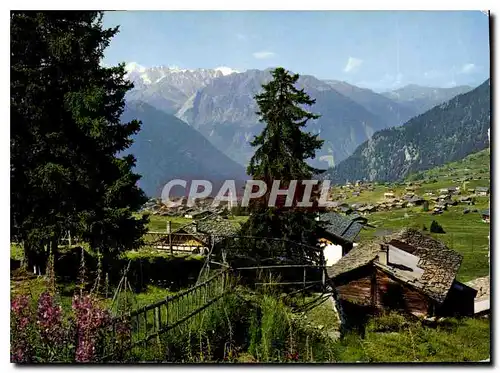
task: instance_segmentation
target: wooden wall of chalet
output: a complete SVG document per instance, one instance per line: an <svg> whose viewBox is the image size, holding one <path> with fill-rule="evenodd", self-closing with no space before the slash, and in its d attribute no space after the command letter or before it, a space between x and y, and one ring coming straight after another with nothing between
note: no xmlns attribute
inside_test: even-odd
<svg viewBox="0 0 500 373"><path fill-rule="evenodd" d="M339 276L334 281L335 290L340 299L356 305L369 307L373 312L380 312L386 310L397 310L410 313L419 316L427 316L434 303L424 294L401 282L382 271L370 265L366 265Z"/></svg>
<svg viewBox="0 0 500 373"><path fill-rule="evenodd" d="M386 309L397 310L410 313L416 316L428 316L430 308L434 302L421 292L407 285L391 276L379 269L375 267L375 287L373 295L376 310L382 310Z"/></svg>
<svg viewBox="0 0 500 373"><path fill-rule="evenodd" d="M372 302L371 298L372 292L372 267L370 265L360 267L341 275L334 279L334 287L337 294L340 299L347 301L355 305L366 306L371 306Z"/></svg>
<svg viewBox="0 0 500 373"><path fill-rule="evenodd" d="M340 300L362 308L367 312L380 312L386 310L395 310L410 313L418 317L436 316L466 316L474 314L474 301L476 294L476 290L455 281L444 302L440 305L420 291L389 274L369 264L343 274L335 278L333 282L336 293Z"/></svg>

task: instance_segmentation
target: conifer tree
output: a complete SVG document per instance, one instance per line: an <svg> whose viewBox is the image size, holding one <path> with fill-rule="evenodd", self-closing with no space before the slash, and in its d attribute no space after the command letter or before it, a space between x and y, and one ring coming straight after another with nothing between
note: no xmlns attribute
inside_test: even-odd
<svg viewBox="0 0 500 373"><path fill-rule="evenodd" d="M315 215L308 211L267 206L268 196L274 180L281 180L281 188L287 188L289 180L310 180L313 175L322 172L307 164L306 160L315 157L315 151L322 146L323 140L303 130L309 120L320 118L319 115L307 111L305 107L312 106L315 102L304 90L294 87L299 78L299 74L292 74L283 68L277 68L271 72L273 79L268 83L263 85L263 92L255 96L259 109L260 121L266 125L261 134L255 137L251 144L256 148L255 153L251 160L247 171L254 179L263 180L268 187L267 196L257 203L251 206L251 216L243 228L245 234L256 236L282 238L298 242L302 242L314 245L316 238L315 234L317 226L314 219ZM301 199L303 189L298 184L296 198ZM267 255L270 253L260 253L257 246L254 255Z"/></svg>
<svg viewBox="0 0 500 373"><path fill-rule="evenodd" d="M323 142L318 137L302 130L310 119L319 119L319 115L306 111L303 106L311 106L316 102L302 89L298 90L295 86L299 78L298 74L291 74L283 68L278 68L272 71L273 80L263 86L263 92L255 96L259 109L260 121L267 125L260 135L256 136L250 144L257 148L250 162L247 172L255 178L267 181L278 180L297 180L310 179L313 174L321 171L306 164L306 159L314 158L316 150L321 148Z"/></svg>
<svg viewBox="0 0 500 373"><path fill-rule="evenodd" d="M124 78L125 72L123 63L116 67L101 67L104 50L119 28L104 29L102 25L102 12L78 11L64 12L11 12L11 239L23 242L29 265L44 266L49 247L56 252L58 239L68 231L88 242L105 255L138 245L145 230L145 219L135 219L133 213L146 201L145 194L136 186L140 176L131 172L135 161L133 156L122 157L118 155L132 144L131 136L140 130L140 122L121 123L120 118L125 104L124 95L133 85Z"/></svg>

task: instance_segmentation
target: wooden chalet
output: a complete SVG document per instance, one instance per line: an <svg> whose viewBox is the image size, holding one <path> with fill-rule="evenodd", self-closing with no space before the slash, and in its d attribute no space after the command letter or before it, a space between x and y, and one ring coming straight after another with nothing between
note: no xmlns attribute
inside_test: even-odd
<svg viewBox="0 0 500 373"><path fill-rule="evenodd" d="M415 206L419 206L424 204L425 200L424 198L415 195L410 198L409 198L407 202L409 207Z"/></svg>
<svg viewBox="0 0 500 373"><path fill-rule="evenodd" d="M481 196L488 196L489 194L489 188L487 187L477 187L475 190L476 195Z"/></svg>
<svg viewBox="0 0 500 373"><path fill-rule="evenodd" d="M460 187L449 187L447 188L443 188L439 189L439 192L442 194L458 194L460 191Z"/></svg>
<svg viewBox="0 0 500 373"><path fill-rule="evenodd" d="M169 226L167 226L167 235L161 239L158 248L165 249L169 249L171 245L173 251L181 251L197 253L206 253L213 244L217 244L223 241L226 237L230 237L238 234L239 230L239 226L215 214L206 217L197 221L194 221L181 227L174 231L170 232Z"/></svg>
<svg viewBox="0 0 500 373"><path fill-rule="evenodd" d="M167 221L167 235L163 234L159 240L154 244L156 249L171 250L177 252L204 253L208 247L209 244L205 235L196 232L196 229L187 229L188 226L184 226L172 231L170 230L170 226ZM189 224L196 226L196 222L194 222Z"/></svg>
<svg viewBox="0 0 500 373"><path fill-rule="evenodd" d="M477 290L477 294L475 298L474 305L474 315L482 315L486 314L490 312L490 276L486 276L484 277L480 277L466 283L466 285Z"/></svg>
<svg viewBox="0 0 500 373"><path fill-rule="evenodd" d="M367 215L367 214L375 212L377 210L376 206L370 205L365 205L367 206L363 206L357 209L357 211L363 215Z"/></svg>
<svg viewBox="0 0 500 373"><path fill-rule="evenodd" d="M406 229L398 233L366 244L355 247L332 266L327 269L329 280L334 289L337 306L345 310L355 310L368 314L372 314L387 310L395 310L421 317L453 315L472 315L474 311L474 299L478 291L455 280L463 256L449 249L442 243L413 229Z"/></svg>
<svg viewBox="0 0 500 373"><path fill-rule="evenodd" d="M474 204L472 196L464 196L459 199L459 202L463 204L472 205Z"/></svg>
<svg viewBox="0 0 500 373"><path fill-rule="evenodd" d="M353 210L348 204L344 203L344 204L339 205L337 209L343 213L347 215L351 214L353 211Z"/></svg>
<svg viewBox="0 0 500 373"><path fill-rule="evenodd" d="M488 208L487 210L486 210L481 213L482 217L482 221L486 223L490 223L490 212Z"/></svg>
<svg viewBox="0 0 500 373"><path fill-rule="evenodd" d="M358 215L351 215L348 217L343 216L334 212L319 214L318 220L323 223L318 240L320 247L324 248L325 257L327 261L327 265L332 265L338 261L343 256L353 249L354 245L354 241L363 227L367 222L366 218L364 218Z"/></svg>
<svg viewBox="0 0 500 373"><path fill-rule="evenodd" d="M196 214L196 209L192 208L190 209L188 209L184 211L184 215L182 215L186 218L191 219L193 218L193 214Z"/></svg>
<svg viewBox="0 0 500 373"><path fill-rule="evenodd" d="M458 201L450 198L448 199L447 199L443 201L442 202L447 205L452 206L456 206L458 203Z"/></svg>

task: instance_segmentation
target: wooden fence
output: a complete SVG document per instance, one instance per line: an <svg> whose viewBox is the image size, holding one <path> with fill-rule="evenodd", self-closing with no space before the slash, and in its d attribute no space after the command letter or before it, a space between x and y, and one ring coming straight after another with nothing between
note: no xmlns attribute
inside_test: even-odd
<svg viewBox="0 0 500 373"><path fill-rule="evenodd" d="M218 272L203 282L191 288L157 302L148 305L122 315L118 315L112 320L111 337L113 341L117 339L117 329L122 325L128 325L128 344L127 349L143 344L181 325L200 313L211 305L220 300L232 290L233 283L228 275L229 270L223 270ZM113 351L107 353L112 356Z"/></svg>
<svg viewBox="0 0 500 373"><path fill-rule="evenodd" d="M173 255L175 253L197 253L204 254L210 245L210 235L201 233L194 235L195 234L177 232L171 233L148 231L144 237L144 247L155 249L157 250L169 252Z"/></svg>
<svg viewBox="0 0 500 373"><path fill-rule="evenodd" d="M203 240L208 246L205 263L199 275L197 285L179 293L122 315L117 315L112 322L111 339L116 340L118 336L117 329L125 325L127 326L127 346L121 347L122 351L146 344L150 340L157 338L175 328L182 333L185 326L192 327L190 323L200 321L203 316L203 311L220 300L234 289L237 277L239 284L251 284L255 286L287 286L292 295L314 287L324 289L326 284L325 259L321 249L281 239L240 236L228 236L204 235ZM258 245L271 248L268 253L271 258L250 258L251 253L245 253L241 251L234 256L231 249L243 243L250 248ZM170 251L174 243L174 234L150 231L148 245L154 247L167 242ZM289 257L298 264L282 263L281 257ZM280 278L270 278L268 282L265 274L272 273ZM237 258L236 262L227 261L228 257ZM280 276L290 270L291 276ZM113 351L106 356L114 356Z"/></svg>

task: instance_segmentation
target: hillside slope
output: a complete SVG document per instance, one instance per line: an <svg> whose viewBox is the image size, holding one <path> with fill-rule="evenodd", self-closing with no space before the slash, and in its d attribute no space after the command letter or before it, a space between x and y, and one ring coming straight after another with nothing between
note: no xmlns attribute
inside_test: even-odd
<svg viewBox="0 0 500 373"><path fill-rule="evenodd" d="M245 171L243 167L230 159L218 150L198 132L174 116L160 111L145 103L136 101L127 103L126 109L122 117L123 121L138 119L142 121L141 131L134 138L134 142L126 153L133 153L137 160L135 171L143 176L139 183L148 196L159 197L164 184L173 179L197 179L218 180L231 179L242 180L246 178Z"/></svg>
<svg viewBox="0 0 500 373"><path fill-rule="evenodd" d="M409 109L418 114L422 114L430 109L447 101L460 94L463 94L472 90L472 87L468 86L459 86L447 88L428 87L411 84L393 91L381 93L384 96L407 107Z"/></svg>
<svg viewBox="0 0 500 373"><path fill-rule="evenodd" d="M341 184L347 180L360 179L386 181L394 181L405 177L411 173L432 168L453 161L461 159L488 146L488 130L490 126L490 83L489 79L472 91L460 95L441 105L436 107L421 115L412 119L400 127L383 130L374 134L372 138L358 147L354 154L326 173L324 177Z"/></svg>
<svg viewBox="0 0 500 373"><path fill-rule="evenodd" d="M386 127L391 127L403 124L411 118L423 112L418 111L409 105L397 102L397 100L392 99L368 89L355 86L342 81L332 80L324 81L329 84L333 89L361 105L369 111L384 120Z"/></svg>
<svg viewBox="0 0 500 373"><path fill-rule="evenodd" d="M490 153L490 148L488 148L475 153L471 154L460 160L452 162L427 170L414 173L410 175L405 179L408 181L414 181L418 180L422 181L437 180L441 181L446 180L464 180L469 179L490 180L490 168L491 164Z"/></svg>

